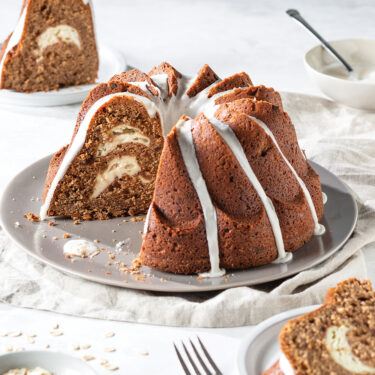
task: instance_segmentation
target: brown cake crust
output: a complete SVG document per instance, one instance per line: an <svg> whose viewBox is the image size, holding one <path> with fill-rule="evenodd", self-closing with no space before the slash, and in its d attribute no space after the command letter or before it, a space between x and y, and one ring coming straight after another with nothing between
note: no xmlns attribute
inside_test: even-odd
<svg viewBox="0 0 375 375"><path fill-rule="evenodd" d="M364 364L371 367L375 367L375 360L373 348L375 347L375 294L369 281L360 281L356 279L350 279L338 284L338 286L328 291L323 305L318 309L288 322L283 328L279 337L281 348L297 375L303 374L308 375L334 374L347 375L353 374L333 360L325 345L326 330L331 326L339 326L343 325L350 328L347 334L347 339L351 348L351 352Z"/></svg>
<svg viewBox="0 0 375 375"><path fill-rule="evenodd" d="M299 149L293 125L288 117L279 107L263 101L256 102L249 98L245 98L220 105L215 116L230 126L239 140L256 175L267 194L272 200L279 218L286 251L294 252L310 239L314 230L314 223L308 204L301 188L271 139L256 121L252 120L248 115L261 119L269 126L286 157L307 186L317 209L318 218L322 218L323 206L319 178L311 168ZM218 221L220 256L220 267L227 269L240 269L267 264L276 259L278 254L273 233L263 204L230 150L202 113L192 122L192 131L195 150L200 168L212 201L216 209ZM210 268L209 256L203 215L199 200L187 173L177 142L175 128L167 138L160 164L152 206L150 211L148 229L144 237L140 258L144 265L170 272L187 274L207 272Z"/></svg>
<svg viewBox="0 0 375 375"><path fill-rule="evenodd" d="M263 373L263 375L284 375L284 372L280 369L279 362L278 360L274 365Z"/></svg>
<svg viewBox="0 0 375 375"><path fill-rule="evenodd" d="M195 81L194 82L187 91L186 93L189 97L193 97L218 80L219 78L213 70L206 64L205 64L199 72Z"/></svg>
<svg viewBox="0 0 375 375"><path fill-rule="evenodd" d="M154 67L149 73L149 75L152 78L153 75L162 74L166 74L168 75L169 97L170 97L177 94L178 85L178 81L182 76L175 68L168 63L167 62L163 62L158 66Z"/></svg>
<svg viewBox="0 0 375 375"><path fill-rule="evenodd" d="M216 94L229 90L236 88L252 86L252 82L250 78L247 73L243 72L242 73L238 73L223 80L211 88L208 94L208 98L209 98Z"/></svg>
<svg viewBox="0 0 375 375"><path fill-rule="evenodd" d="M29 0L24 2L23 7L27 6L25 26L20 42L10 50L5 58L0 88L24 92L47 91L69 86L94 83L97 77L98 67L98 58L90 5L84 5L82 1L68 0ZM54 27L60 25L69 25L78 31L82 48L80 49L73 43L56 43L45 48L43 52L39 52L37 39L48 27ZM3 54L6 49L4 44Z"/></svg>

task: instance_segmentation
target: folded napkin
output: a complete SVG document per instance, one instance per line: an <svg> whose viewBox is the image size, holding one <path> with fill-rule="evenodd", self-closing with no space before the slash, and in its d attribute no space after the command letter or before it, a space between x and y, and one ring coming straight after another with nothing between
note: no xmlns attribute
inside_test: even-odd
<svg viewBox="0 0 375 375"><path fill-rule="evenodd" d="M300 94L283 93L284 107L294 122L302 148L306 150L307 156L342 178L354 190L359 209L359 220L355 232L343 248L322 264L284 280L254 287L239 287L220 292L189 294L166 294L129 290L103 285L66 275L31 258L0 230L0 301L18 306L55 311L62 313L96 318L176 326L211 327L230 327L256 324L277 313L293 308L322 302L327 289L350 277L366 278L367 274L362 248L375 248L375 113L362 112L341 106L324 99Z"/></svg>

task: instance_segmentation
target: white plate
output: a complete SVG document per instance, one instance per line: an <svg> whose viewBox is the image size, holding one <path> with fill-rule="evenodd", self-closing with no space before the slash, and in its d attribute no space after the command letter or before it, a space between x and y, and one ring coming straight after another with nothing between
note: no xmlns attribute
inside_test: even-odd
<svg viewBox="0 0 375 375"><path fill-rule="evenodd" d="M86 98L91 89L97 85L95 83L90 85L86 85L72 86L55 91L28 93L22 93L9 90L0 90L0 103L6 104L26 106L56 106L80 103ZM99 49L99 69L97 83L106 82L115 74L123 72L126 68L126 62L123 56L117 51L106 46L101 46Z"/></svg>
<svg viewBox="0 0 375 375"><path fill-rule="evenodd" d="M278 336L283 326L290 320L303 315L318 308L321 305L314 305L295 309L279 314L270 318L259 324L243 342L240 347L238 358L239 373L242 375L261 375L275 363L279 359L281 352L280 352Z"/></svg>
<svg viewBox="0 0 375 375"><path fill-rule="evenodd" d="M54 375L96 375L97 373L88 365L83 361L66 354L57 352L41 351L26 351L22 352L17 352L5 354L0 356L0 374L3 374L12 369L21 368L33 369L37 367L40 367L50 372Z"/></svg>

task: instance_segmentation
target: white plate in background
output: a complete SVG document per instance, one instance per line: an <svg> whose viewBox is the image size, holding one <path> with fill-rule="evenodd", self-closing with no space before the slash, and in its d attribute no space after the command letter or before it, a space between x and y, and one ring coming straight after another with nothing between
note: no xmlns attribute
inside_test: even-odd
<svg viewBox="0 0 375 375"><path fill-rule="evenodd" d="M0 89L0 104L5 104L25 106L57 106L81 103L87 96L91 89L97 85L95 84L86 85L72 86L54 91L54 90L46 92L22 93L10 90ZM115 74L123 72L127 66L125 59L118 51L107 46L99 46L99 69L97 83L106 82Z"/></svg>
<svg viewBox="0 0 375 375"><path fill-rule="evenodd" d="M242 375L261 375L275 363L279 359L281 352L280 352L278 336L283 326L290 320L303 315L318 308L321 305L314 305L295 309L276 315L259 324L243 342L240 347L237 364L238 362L239 373Z"/></svg>

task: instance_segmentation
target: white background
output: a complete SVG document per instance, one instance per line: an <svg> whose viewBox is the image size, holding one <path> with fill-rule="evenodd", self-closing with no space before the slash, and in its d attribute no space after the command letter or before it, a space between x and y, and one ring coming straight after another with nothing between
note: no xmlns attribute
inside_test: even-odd
<svg viewBox="0 0 375 375"><path fill-rule="evenodd" d="M168 61L185 74L191 75L197 72L204 63L208 63L221 77L241 71L247 71L255 84L265 84L281 91L296 91L319 95L318 91L309 80L303 66L303 54L316 43L315 39L285 14L286 9L296 7L327 39L356 38L374 38L375 1L332 0L298 1L268 1L170 0L94 0L97 30L99 43L113 46L123 52L129 64L145 71L163 61ZM54 348L78 355L91 354L97 357L103 357L120 366L119 374L173 374L182 373L172 350L172 341L192 335L198 332L222 367L226 374L235 373L235 360L239 343L250 331L250 327L214 330L194 330L147 326L143 325L94 321L0 306L0 331L21 329L26 333L38 333L35 344L27 344L24 336L12 339L0 337L0 352L10 343L16 347L41 348L48 342ZM54 116L53 109L46 111L52 122L48 126L38 127L38 120L26 121L27 115L20 124L14 108L4 107L0 110L8 115L6 121L0 117L0 193L15 174L29 164L50 153L54 152L69 141L79 106L66 107L63 115ZM4 40L16 23L22 0L0 0L0 40ZM59 322L65 334L58 338L51 338L48 332L53 322ZM84 352L72 352L72 345L90 343L92 348ZM118 333L109 345L102 337L109 329ZM110 354L103 353L104 346L116 346L118 352ZM373 257L366 253L369 269L374 265ZM93 366L104 374L109 372L101 369L94 360ZM148 351L148 356L140 355L139 351ZM375 280L374 273L370 271L371 278Z"/></svg>

